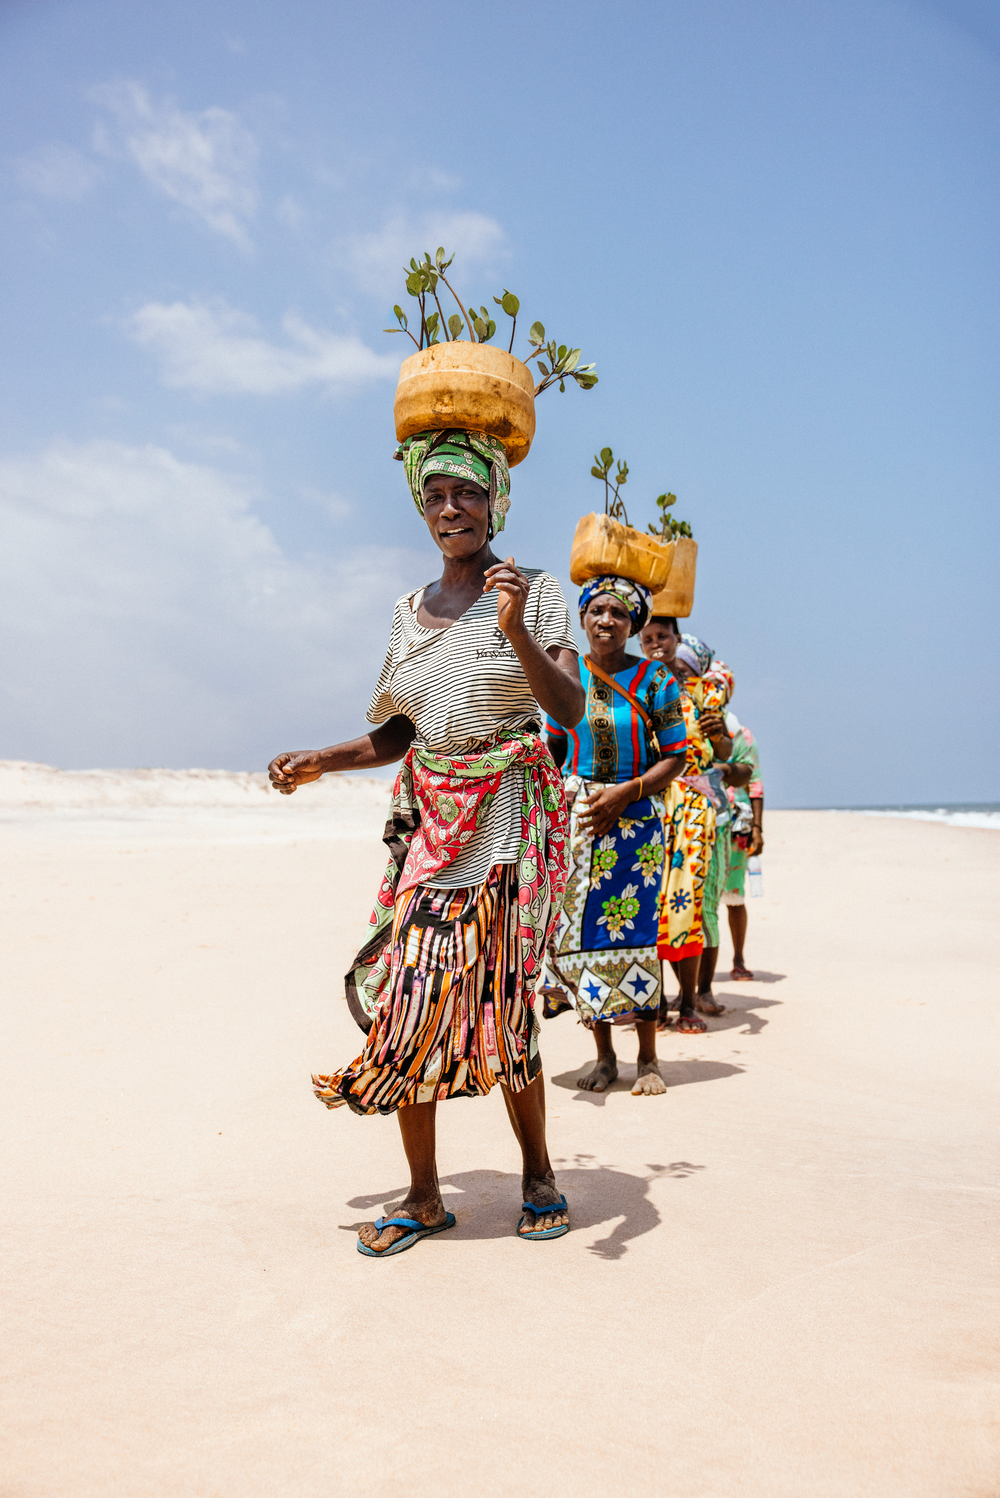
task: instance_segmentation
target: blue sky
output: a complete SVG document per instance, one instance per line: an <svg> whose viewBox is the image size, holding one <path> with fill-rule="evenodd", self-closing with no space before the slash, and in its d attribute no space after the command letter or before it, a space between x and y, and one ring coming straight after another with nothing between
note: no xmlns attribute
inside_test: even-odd
<svg viewBox="0 0 1000 1498"><path fill-rule="evenodd" d="M60 764L261 767L276 752L358 733L397 594L434 575L436 557L393 461L392 393L403 340L383 335L406 257L445 243L470 302L513 288L527 314L598 363L599 387L540 398L536 444L514 479L506 549L564 580L575 520L601 500L590 456L606 443L629 459L629 514L644 526L658 493L673 488L701 546L694 627L736 671L735 710L758 733L770 802L781 805L997 799L998 200L1000 26L994 5L906 0L506 5L362 3L7 3L0 11L0 112L3 142L0 611L3 633L1 756Z"/></svg>

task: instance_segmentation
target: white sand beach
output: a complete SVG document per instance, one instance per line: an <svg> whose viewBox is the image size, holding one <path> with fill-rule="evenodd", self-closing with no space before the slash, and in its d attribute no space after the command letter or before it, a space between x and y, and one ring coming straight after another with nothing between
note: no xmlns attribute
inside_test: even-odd
<svg viewBox="0 0 1000 1498"><path fill-rule="evenodd" d="M704 1037L662 1037L666 1097L633 1098L635 1034L621 1036L622 1078L607 1096L580 1093L574 1082L593 1045L568 1014L542 1026L551 1142L574 1231L551 1244L518 1242L519 1160L499 1093L439 1109L439 1162L457 1228L382 1264L355 1253L355 1227L401 1196L406 1180L395 1120L328 1112L312 1097L308 1075L353 1057L361 1040L343 1001L342 975L363 934L381 867L386 781L334 780L280 799L258 777L157 771L78 773L0 766L3 858L5 1381L0 1491L12 1498L297 1498L380 1492L415 1498L546 1490L587 1497L634 1489L686 1498L993 1498L1000 1490L1000 1182L997 1137L999 837L992 831L876 816L767 812L764 899L751 903L747 955L755 982L729 983L726 937L716 989L731 1009Z"/></svg>

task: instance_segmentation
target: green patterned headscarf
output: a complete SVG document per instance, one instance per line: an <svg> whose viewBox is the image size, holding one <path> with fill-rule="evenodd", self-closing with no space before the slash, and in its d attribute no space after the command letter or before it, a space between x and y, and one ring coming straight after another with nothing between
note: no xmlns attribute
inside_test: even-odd
<svg viewBox="0 0 1000 1498"><path fill-rule="evenodd" d="M403 461L409 487L418 511L424 513L423 486L427 478L436 473L468 479L488 490L490 515L494 535L502 530L509 507L510 478L506 452L500 439L486 433L460 430L421 433L404 440L397 449L395 457Z"/></svg>

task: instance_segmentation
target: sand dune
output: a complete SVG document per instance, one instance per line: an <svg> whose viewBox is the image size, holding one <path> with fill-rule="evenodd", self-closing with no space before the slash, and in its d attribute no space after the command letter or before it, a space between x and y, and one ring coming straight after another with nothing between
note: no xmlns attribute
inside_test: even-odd
<svg viewBox="0 0 1000 1498"><path fill-rule="evenodd" d="M312 1097L307 1076L359 1050L339 978L363 933L381 864L386 783L331 782L288 799L269 796L259 778L200 771L74 772L7 764L0 773L4 992L5 1392L0 1488L15 1498L317 1498L373 1491L503 1495L539 1485L593 1498L622 1487L695 1498L991 1498L1000 1490L997 1109L999 839L994 833L875 817L769 813L764 898L751 907L752 984L717 984L730 1010L704 1038L664 1037L665 1098L632 1098L635 1035L621 1036L622 1082L601 1098L574 1087L592 1043L567 1015L542 1027L552 1147L574 1230L554 1244L519 1243L517 1155L499 1096L452 1102L438 1112L442 1185L459 1227L383 1264L354 1252L356 1225L399 1198L406 1178L394 1120L327 1113Z"/></svg>

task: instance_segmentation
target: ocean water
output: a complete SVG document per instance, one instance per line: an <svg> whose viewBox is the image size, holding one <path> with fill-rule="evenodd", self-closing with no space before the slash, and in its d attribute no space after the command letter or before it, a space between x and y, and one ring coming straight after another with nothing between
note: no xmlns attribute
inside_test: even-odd
<svg viewBox="0 0 1000 1498"><path fill-rule="evenodd" d="M892 806L843 807L830 809L855 814L892 816L946 823L950 825L995 830L1000 831L1000 803L957 803L953 804Z"/></svg>

